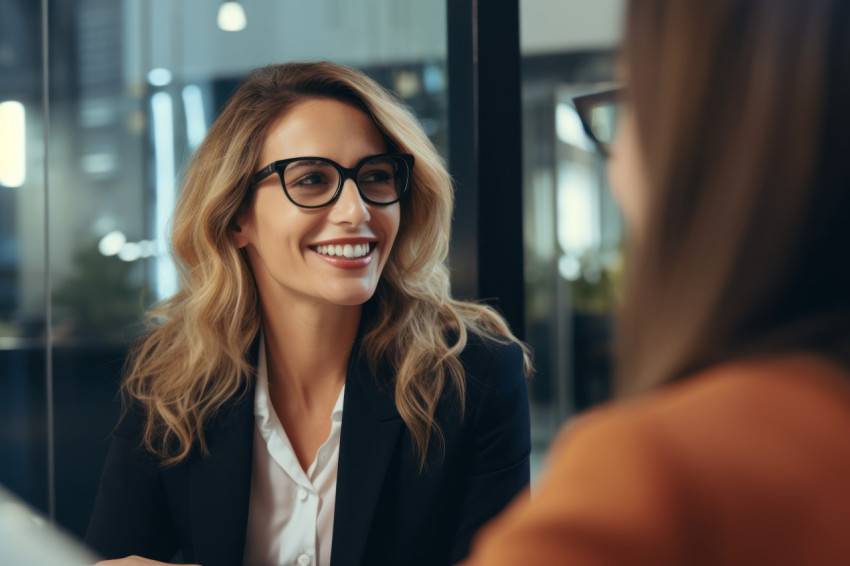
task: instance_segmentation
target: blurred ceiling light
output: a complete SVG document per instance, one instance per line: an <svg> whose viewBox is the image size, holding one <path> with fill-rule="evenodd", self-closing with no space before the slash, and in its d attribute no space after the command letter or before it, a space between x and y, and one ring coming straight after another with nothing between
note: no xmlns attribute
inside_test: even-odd
<svg viewBox="0 0 850 566"><path fill-rule="evenodd" d="M426 91L430 94L437 94L443 92L445 88L445 77L443 71L435 64L427 64L423 70L423 83Z"/></svg>
<svg viewBox="0 0 850 566"><path fill-rule="evenodd" d="M162 68L155 68L148 72L148 80L151 85L159 87L165 86L171 83L172 79L172 73L168 69Z"/></svg>
<svg viewBox="0 0 850 566"><path fill-rule="evenodd" d="M156 255L157 251L157 246L156 242L149 240L141 240L139 243L139 248L141 257L146 258Z"/></svg>
<svg viewBox="0 0 850 566"><path fill-rule="evenodd" d="M8 101L0 103L0 184L9 187L19 187L23 185L26 177L26 161L25 110L23 104L16 101Z"/></svg>
<svg viewBox="0 0 850 566"><path fill-rule="evenodd" d="M240 3L235 1L226 1L221 4L218 12L217 21L218 27L225 31L235 32L243 30L246 26L247 21L244 10Z"/></svg>
<svg viewBox="0 0 850 566"><path fill-rule="evenodd" d="M582 273L579 259L569 255L564 255L559 258L558 265L559 272L563 278L569 281L575 281L579 279Z"/></svg>
<svg viewBox="0 0 850 566"><path fill-rule="evenodd" d="M128 242L123 245L118 253L118 258L126 262L131 262L140 259L141 255L141 250L139 244L132 242Z"/></svg>
<svg viewBox="0 0 850 566"><path fill-rule="evenodd" d="M101 239L98 245L98 249L103 256L113 256L119 253L126 242L126 237L121 231L112 231L101 238Z"/></svg>
<svg viewBox="0 0 850 566"><path fill-rule="evenodd" d="M411 98L419 94L422 87L419 75L412 71L403 70L398 72L394 79L394 88L399 95L404 98Z"/></svg>

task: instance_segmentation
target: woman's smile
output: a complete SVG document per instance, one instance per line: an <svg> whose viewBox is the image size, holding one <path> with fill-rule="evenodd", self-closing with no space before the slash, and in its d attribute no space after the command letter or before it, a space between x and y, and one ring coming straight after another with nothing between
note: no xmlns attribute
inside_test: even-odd
<svg viewBox="0 0 850 566"><path fill-rule="evenodd" d="M328 264L338 268L347 269L358 269L368 266L379 253L374 253L378 248L378 241L374 238L342 238L338 239L328 240L308 246L310 250Z"/></svg>

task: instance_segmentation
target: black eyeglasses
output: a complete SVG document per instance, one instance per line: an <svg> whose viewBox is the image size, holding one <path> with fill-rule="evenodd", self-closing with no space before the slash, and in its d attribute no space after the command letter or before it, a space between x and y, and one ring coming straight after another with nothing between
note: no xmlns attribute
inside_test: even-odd
<svg viewBox="0 0 850 566"><path fill-rule="evenodd" d="M320 157L300 157L276 161L264 167L253 176L254 186L272 174L277 172L286 195L293 204L305 208L319 208L330 204L338 198L347 179L353 179L362 199L369 204L381 206L391 205L401 200L408 189L414 162L414 155L406 154L388 153L366 157L353 168L346 168L329 159Z"/></svg>
<svg viewBox="0 0 850 566"><path fill-rule="evenodd" d="M619 87L589 94L574 97L573 100L584 130L602 154L606 156L610 156L610 147L614 137L620 105L624 89Z"/></svg>

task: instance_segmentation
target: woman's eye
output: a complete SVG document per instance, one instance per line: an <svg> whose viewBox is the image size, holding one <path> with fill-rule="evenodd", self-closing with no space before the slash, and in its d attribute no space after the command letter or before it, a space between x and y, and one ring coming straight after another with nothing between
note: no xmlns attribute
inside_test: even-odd
<svg viewBox="0 0 850 566"><path fill-rule="evenodd" d="M383 183L388 181L392 179L392 174L387 171L376 170L368 173L360 179L360 183Z"/></svg>
<svg viewBox="0 0 850 566"><path fill-rule="evenodd" d="M294 186L298 186L323 185L327 184L327 181L323 175L316 173L307 175L301 177L293 183Z"/></svg>

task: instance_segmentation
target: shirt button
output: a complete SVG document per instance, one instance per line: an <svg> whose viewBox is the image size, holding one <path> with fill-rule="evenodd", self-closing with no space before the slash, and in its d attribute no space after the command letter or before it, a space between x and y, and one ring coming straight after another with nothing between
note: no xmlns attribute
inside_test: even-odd
<svg viewBox="0 0 850 566"><path fill-rule="evenodd" d="M297 557L297 562L299 566L308 566L310 565L312 561L310 556L306 554L302 554Z"/></svg>
<svg viewBox="0 0 850 566"><path fill-rule="evenodd" d="M303 488L299 488L297 491L297 498L302 502L306 500L308 496L308 492ZM299 559L299 564L303 564L300 561L300 556ZM309 557L307 557L307 558L309 562ZM305 555L300 555L303 556L307 556Z"/></svg>

